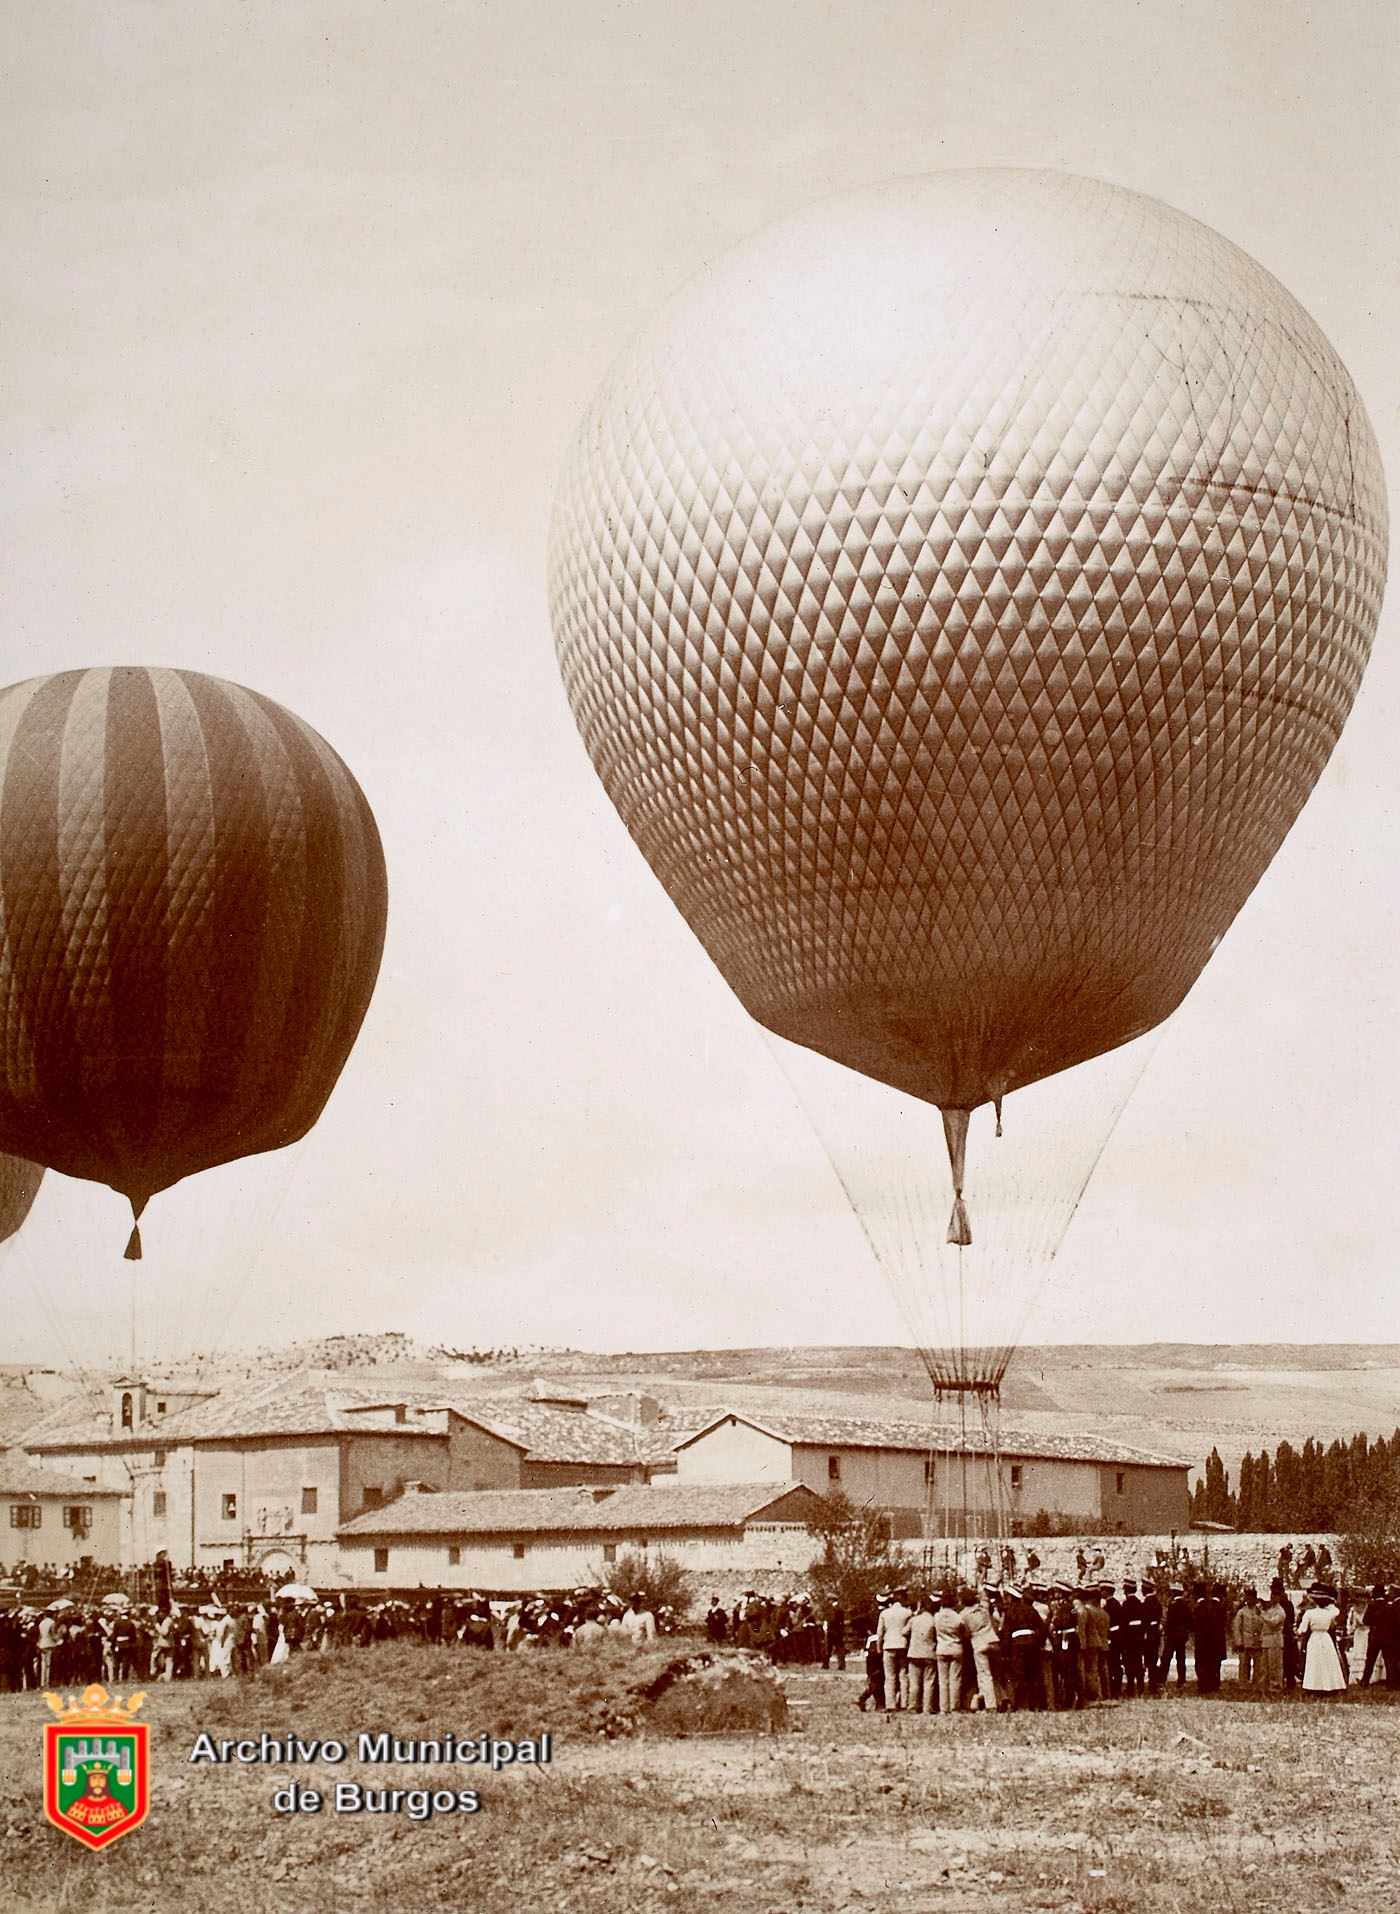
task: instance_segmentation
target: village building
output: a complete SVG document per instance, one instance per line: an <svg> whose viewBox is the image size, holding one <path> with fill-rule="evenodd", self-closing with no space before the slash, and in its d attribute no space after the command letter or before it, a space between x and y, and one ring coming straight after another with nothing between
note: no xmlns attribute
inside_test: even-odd
<svg viewBox="0 0 1400 1914"><path fill-rule="evenodd" d="M116 1491L55 1470L39 1468L15 1450L0 1451L0 1505L6 1512L0 1535L0 1565L10 1572L22 1564L62 1569L115 1560L118 1543L121 1495Z"/></svg>
<svg viewBox="0 0 1400 1914"><path fill-rule="evenodd" d="M821 1549L808 1525L822 1509L822 1498L804 1484L768 1482L434 1493L413 1486L395 1504L360 1516L339 1530L341 1579L354 1588L468 1588L496 1595L597 1586L623 1553L664 1554L684 1568L698 1572L771 1569L807 1570Z"/></svg>
<svg viewBox="0 0 1400 1914"><path fill-rule="evenodd" d="M1072 1524L1088 1534L1161 1534L1189 1527L1188 1463L1093 1436L1002 1433L999 1438L902 1422L723 1410L676 1445L677 1485L743 1481L800 1482L824 1495L838 1490L860 1505L885 1509L896 1538L994 1535L1003 1523L1008 1533L1033 1533L1041 1517L1056 1525Z"/></svg>
<svg viewBox="0 0 1400 1914"><path fill-rule="evenodd" d="M1188 1527L1187 1463L1091 1436L1002 1434L999 1445L914 1423L710 1408L676 1410L637 1390L592 1396L555 1385L512 1396L466 1395L439 1380L300 1371L222 1392L123 1376L80 1414L60 1403L21 1439L34 1465L67 1476L108 1511L92 1520L115 1525L115 1537L78 1552L129 1568L165 1559L174 1570L269 1570L328 1586L374 1570L356 1524L402 1499L409 1483L451 1497L516 1495L516 1516L549 1516L548 1497L566 1490L575 1516L584 1505L573 1491L651 1494L762 1484L774 1492L797 1485L822 1497L838 1489L858 1503L886 1510L895 1540L1075 1527L1093 1534L1160 1534ZM535 1543L523 1532L511 1535L511 1562L547 1546L564 1561L594 1548L564 1540ZM708 1564L717 1549L736 1567L757 1558L705 1533L684 1542ZM764 1566L792 1565L790 1538L776 1525ZM766 1531L751 1522L751 1542Z"/></svg>
<svg viewBox="0 0 1400 1914"><path fill-rule="evenodd" d="M451 1415L453 1468L448 1486L462 1489L549 1488L579 1485L610 1486L647 1483L656 1476L675 1474L674 1442L694 1425L693 1420L679 1428L655 1398L634 1392L593 1398L550 1392L537 1385L527 1397L495 1400L432 1397Z"/></svg>
<svg viewBox="0 0 1400 1914"><path fill-rule="evenodd" d="M673 1424L651 1398L611 1395L605 1415L580 1398L547 1395L479 1401L446 1395L441 1384L354 1379L301 1372L222 1393L174 1390L123 1377L81 1415L62 1404L25 1434L22 1447L42 1466L58 1468L120 1497L116 1544L101 1560L131 1567L166 1559L175 1570L232 1568L294 1573L299 1579L335 1580L340 1525L401 1495L410 1480L443 1491L646 1483L654 1473L675 1474L673 1443L691 1424Z"/></svg>

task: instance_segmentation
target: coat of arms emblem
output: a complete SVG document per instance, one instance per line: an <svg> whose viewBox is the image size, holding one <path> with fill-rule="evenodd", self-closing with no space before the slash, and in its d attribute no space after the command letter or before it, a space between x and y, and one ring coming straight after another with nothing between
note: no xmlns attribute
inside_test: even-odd
<svg viewBox="0 0 1400 1914"><path fill-rule="evenodd" d="M79 1701L70 1702L55 1694L44 1695L57 1720L45 1725L44 1806L48 1821L91 1849L103 1849L144 1822L149 1808L149 1729L132 1719L147 1697L140 1692L123 1703L111 1701L103 1686L86 1687Z"/></svg>

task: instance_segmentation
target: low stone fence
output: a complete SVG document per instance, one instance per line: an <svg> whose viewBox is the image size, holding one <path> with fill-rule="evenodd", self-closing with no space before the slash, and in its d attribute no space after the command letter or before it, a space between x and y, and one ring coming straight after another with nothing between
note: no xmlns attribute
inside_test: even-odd
<svg viewBox="0 0 1400 1914"><path fill-rule="evenodd" d="M1289 1585L1296 1590L1317 1579L1315 1570L1302 1575L1297 1568L1310 1546L1315 1553L1325 1545L1333 1558L1328 1580L1339 1576L1339 1537L1332 1535L1184 1532L1175 1535L1094 1535L1015 1539L1016 1574L1024 1579L1028 1572L1028 1557L1034 1553L1040 1565L1034 1572L1042 1580L1079 1581L1079 1553L1085 1557L1090 1577L1120 1584L1125 1576L1138 1578L1158 1565L1168 1570L1174 1580L1240 1578L1264 1593L1277 1572L1281 1549L1291 1544L1294 1568ZM949 1566L968 1573L976 1550L949 1544ZM931 1544L932 1574L943 1559L942 1544ZM1102 1556L1102 1570L1092 1566ZM911 1562L920 1558L911 1550Z"/></svg>

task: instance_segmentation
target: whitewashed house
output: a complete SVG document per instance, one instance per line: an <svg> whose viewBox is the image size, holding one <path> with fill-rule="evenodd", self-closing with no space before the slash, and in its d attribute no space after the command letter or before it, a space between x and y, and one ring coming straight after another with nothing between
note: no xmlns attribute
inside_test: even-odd
<svg viewBox="0 0 1400 1914"><path fill-rule="evenodd" d="M622 1552L663 1553L689 1570L807 1570L821 1550L806 1524L822 1509L822 1498L802 1484L772 1482L525 1490L434 1493L412 1484L399 1500L358 1517L339 1529L341 1577L358 1588L462 1587L497 1593L558 1590L597 1584Z"/></svg>

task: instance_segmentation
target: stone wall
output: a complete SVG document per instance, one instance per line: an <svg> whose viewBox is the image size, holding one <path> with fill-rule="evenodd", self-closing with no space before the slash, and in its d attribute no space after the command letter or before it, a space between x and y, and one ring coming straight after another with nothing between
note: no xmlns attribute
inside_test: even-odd
<svg viewBox="0 0 1400 1914"><path fill-rule="evenodd" d="M1101 1579L1120 1583L1125 1575L1137 1578L1159 1561L1173 1570L1173 1580L1188 1574L1224 1579L1236 1575L1265 1592L1276 1573L1280 1549L1291 1543L1296 1564L1311 1544L1315 1551L1324 1544L1330 1549L1334 1561L1333 1580L1338 1573L1339 1540L1336 1535L1213 1534L1190 1532L1169 1535L1085 1535L1081 1537L1017 1538L1014 1543L1018 1572L1024 1575L1029 1551L1039 1556L1041 1578L1078 1581L1076 1554L1082 1549L1091 1564L1097 1553L1105 1557Z"/></svg>

